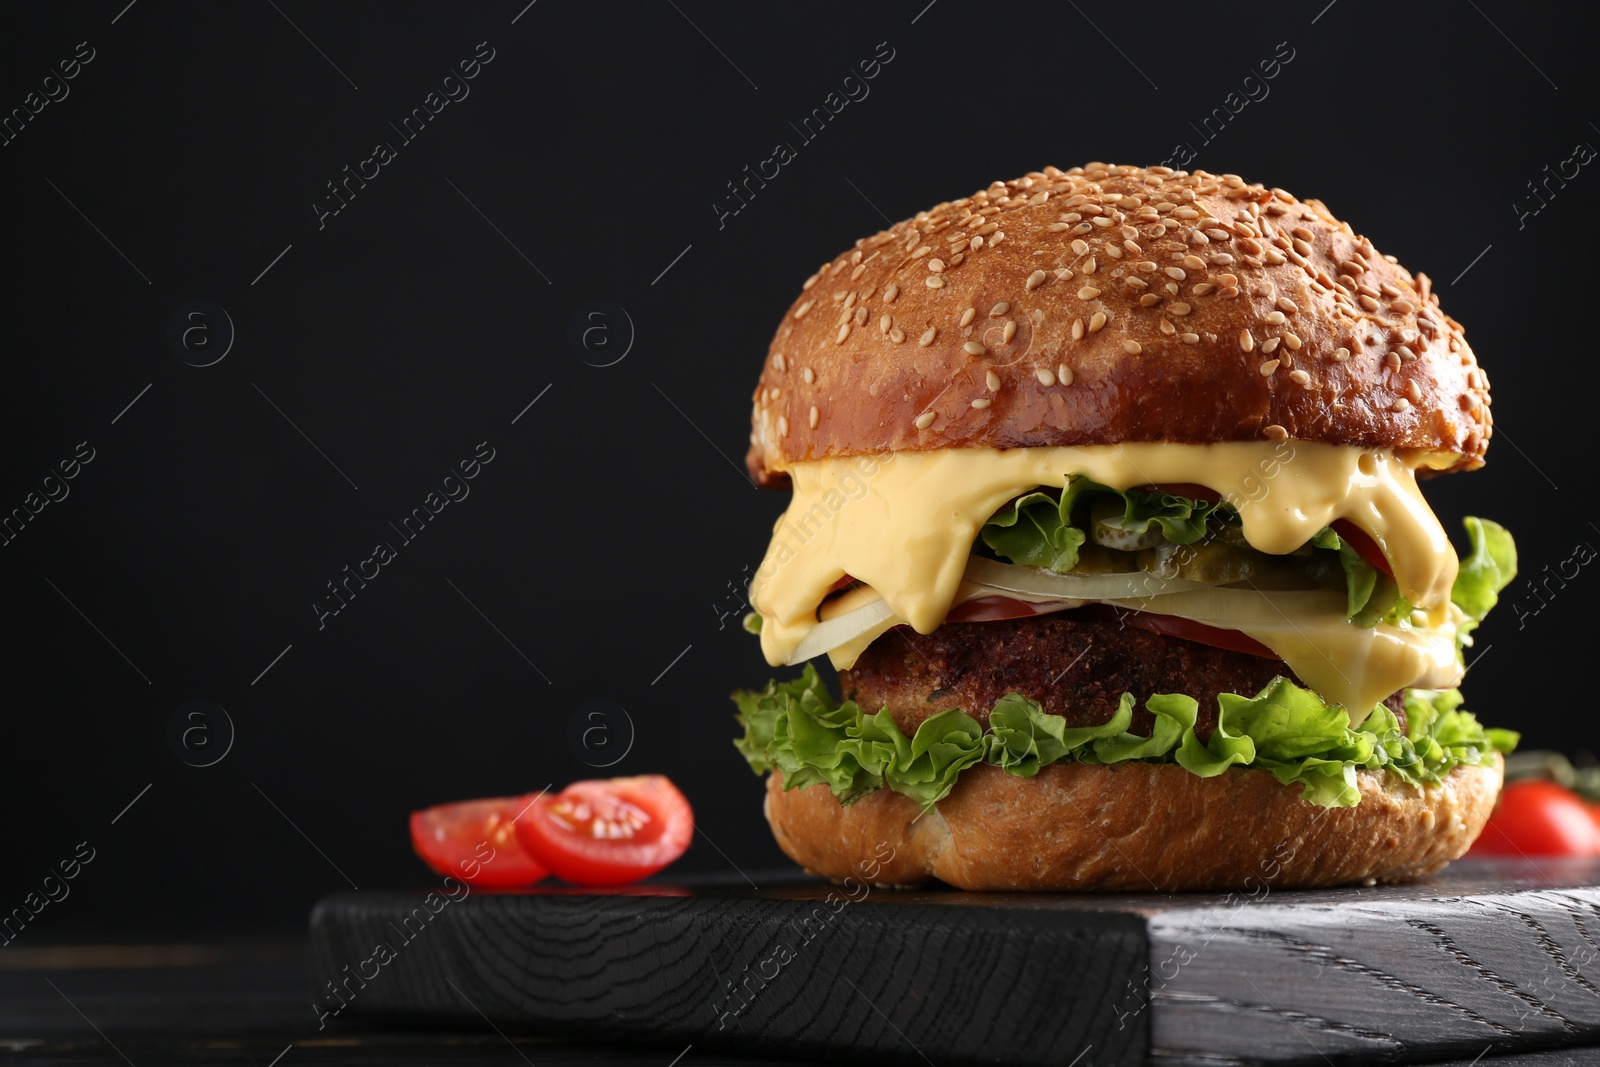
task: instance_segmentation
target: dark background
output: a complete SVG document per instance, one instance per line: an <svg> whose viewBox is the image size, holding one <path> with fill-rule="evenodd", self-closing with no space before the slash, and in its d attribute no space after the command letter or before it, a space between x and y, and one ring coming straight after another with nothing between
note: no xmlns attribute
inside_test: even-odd
<svg viewBox="0 0 1600 1067"><path fill-rule="evenodd" d="M1487 470L1427 487L1448 529L1477 512L1512 526L1529 576L1600 540L1581 444L1593 421L1593 167L1547 193L1539 214L1525 187L1591 142L1596 63L1565 11L1495 0L1456 4L1087 5L658 3L220 4L116 1L8 7L0 17L0 112L9 114L86 40L95 58L0 150L7 272L0 419L0 511L10 512L85 440L95 457L0 553L4 615L2 914L86 840L96 858L18 941L288 932L325 892L427 882L407 843L406 813L444 799L523 792L597 773L668 772L692 799L702 832L681 869L740 877L780 861L760 816L760 785L732 749L730 689L769 677L755 640L738 629L742 588L785 498L753 490L742 473L750 393L775 325L815 265L891 220L1050 163L1158 162L1187 140L1199 166L1317 197L1413 270L1427 271L1495 381L1496 436ZM1520 581L1480 635L1468 705L1539 747L1592 747L1594 722L1570 647L1591 629L1587 569L1540 608ZM486 439L496 457L411 545L390 529ZM199 736L170 745L168 720L191 699L224 707L237 735L221 762L196 768ZM194 299L225 307L237 333L226 359L201 369L199 337L223 338L214 311L190 351L168 342L168 318ZM495 57L411 144L391 129L485 40ZM810 144L791 129L883 43L894 58ZM1294 57L1209 144L1193 128L1282 43ZM400 556L321 629L312 605L382 539ZM721 228L714 202L782 140L799 156ZM381 140L398 156L320 230L315 204ZM592 769L625 746L627 727L613 710L614 748L586 749L568 737L598 699L625 708L637 736L614 770ZM613 309L588 351L568 338L576 308L599 299L626 310L637 338L618 363L628 329Z"/></svg>

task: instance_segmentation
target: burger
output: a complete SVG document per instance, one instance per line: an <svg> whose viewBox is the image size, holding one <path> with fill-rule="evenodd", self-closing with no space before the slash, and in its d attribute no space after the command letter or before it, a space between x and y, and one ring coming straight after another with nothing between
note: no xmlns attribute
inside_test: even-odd
<svg viewBox="0 0 1600 1067"><path fill-rule="evenodd" d="M808 278L774 336L755 394L747 469L759 485L793 491L750 588L751 628L771 665L805 666L799 677L736 693L742 755L766 780L765 813L780 848L811 873L900 886L936 880L969 890L1169 890L1408 881L1465 853L1492 810L1515 733L1482 727L1457 692L1472 631L1516 572L1515 545L1500 525L1469 517L1460 556L1418 489L1426 477L1481 467L1491 432L1488 380L1424 274L1412 275L1321 204L1227 175L1094 163L995 183L860 240ZM838 672L839 700L808 661L824 655Z"/></svg>

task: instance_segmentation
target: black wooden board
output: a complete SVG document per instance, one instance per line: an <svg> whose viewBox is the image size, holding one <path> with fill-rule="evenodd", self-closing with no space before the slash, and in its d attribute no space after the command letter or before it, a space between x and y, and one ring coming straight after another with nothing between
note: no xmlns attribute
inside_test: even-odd
<svg viewBox="0 0 1600 1067"><path fill-rule="evenodd" d="M1406 886L1227 894L1019 895L880 890L805 882L761 886L644 886L613 892L546 889L516 893L353 892L324 899L311 915L314 996L330 1019L386 1019L647 1041L670 1047L865 1061L1050 1064L1408 1063L1519 1050L1600 1044L1600 864L1589 862L1458 863L1432 879Z"/></svg>

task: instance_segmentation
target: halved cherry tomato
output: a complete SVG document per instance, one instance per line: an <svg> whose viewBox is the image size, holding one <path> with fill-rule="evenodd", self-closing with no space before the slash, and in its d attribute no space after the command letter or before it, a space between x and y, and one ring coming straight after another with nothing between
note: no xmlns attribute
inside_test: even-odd
<svg viewBox="0 0 1600 1067"><path fill-rule="evenodd" d="M1388 575L1393 575L1392 567L1374 539L1366 532L1347 519L1338 519L1330 524L1335 533L1345 540L1364 560Z"/></svg>
<svg viewBox="0 0 1600 1067"><path fill-rule="evenodd" d="M545 877L548 871L524 851L516 837L515 823L526 804L526 798L511 797L473 800L436 806L410 814L410 829L413 846L420 858L438 874L455 877L482 888L515 888L531 885Z"/></svg>
<svg viewBox="0 0 1600 1067"><path fill-rule="evenodd" d="M1140 492L1158 493L1188 498L1194 500L1215 503L1221 501L1221 494L1207 487L1194 483L1161 483L1139 487Z"/></svg>
<svg viewBox="0 0 1600 1067"><path fill-rule="evenodd" d="M664 775L648 775L576 782L554 796L544 795L534 799L531 809L517 822L517 835L525 850L551 871L569 882L586 886L623 885L650 876L679 858L692 842L695 821L688 801Z"/></svg>
<svg viewBox="0 0 1600 1067"><path fill-rule="evenodd" d="M1507 783L1482 834L1473 845L1469 854L1476 857L1600 856L1600 831L1584 802L1573 792L1554 782L1541 779Z"/></svg>

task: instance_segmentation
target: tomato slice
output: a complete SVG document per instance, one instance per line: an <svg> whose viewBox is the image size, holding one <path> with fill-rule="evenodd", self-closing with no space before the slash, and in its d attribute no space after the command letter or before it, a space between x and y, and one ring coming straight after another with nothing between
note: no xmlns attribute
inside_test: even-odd
<svg viewBox="0 0 1600 1067"><path fill-rule="evenodd" d="M1555 856L1600 857L1600 832L1583 801L1576 794L1555 782L1540 780L1510 782L1504 788L1484 831L1471 848L1469 854L1476 857Z"/></svg>
<svg viewBox="0 0 1600 1067"><path fill-rule="evenodd" d="M411 813L410 829L414 850L432 870L441 875L453 876L480 888L515 888L529 886L547 876L547 870L526 853L516 838L515 824L527 801L520 797L480 799L441 805Z"/></svg>
<svg viewBox="0 0 1600 1067"><path fill-rule="evenodd" d="M1185 618L1142 612L1117 612L1120 621L1137 628L1210 646L1276 660L1281 658L1265 645L1241 632L1211 626Z"/></svg>
<svg viewBox="0 0 1600 1067"><path fill-rule="evenodd" d="M626 885L655 873L679 858L692 842L695 821L688 801L666 776L650 775L575 782L556 795L534 797L532 807L515 825L522 848L557 876L582 886Z"/></svg>
<svg viewBox="0 0 1600 1067"><path fill-rule="evenodd" d="M1386 574L1393 576L1392 566L1370 534L1358 527L1348 519L1339 519L1330 524L1332 529L1342 538L1366 561Z"/></svg>
<svg viewBox="0 0 1600 1067"><path fill-rule="evenodd" d="M946 616L945 622L987 622L1029 617L1040 614L1046 614L1057 609L1050 605L1036 604L996 595L975 598L955 606Z"/></svg>

